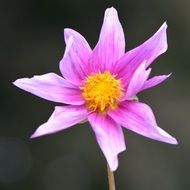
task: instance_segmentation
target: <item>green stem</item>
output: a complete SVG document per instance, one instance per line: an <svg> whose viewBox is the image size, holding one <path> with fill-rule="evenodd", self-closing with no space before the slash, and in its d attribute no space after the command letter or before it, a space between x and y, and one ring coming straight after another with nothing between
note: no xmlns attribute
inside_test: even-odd
<svg viewBox="0 0 190 190"><path fill-rule="evenodd" d="M107 163L107 170L108 176L109 190L116 190L115 185L115 181L113 172L111 171L109 166Z"/></svg>

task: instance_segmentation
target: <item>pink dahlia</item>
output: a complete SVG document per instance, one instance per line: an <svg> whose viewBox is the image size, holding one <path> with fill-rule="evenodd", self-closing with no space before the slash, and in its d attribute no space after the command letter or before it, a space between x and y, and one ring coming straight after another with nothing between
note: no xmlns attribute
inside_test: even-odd
<svg viewBox="0 0 190 190"><path fill-rule="evenodd" d="M125 53L125 39L123 30L116 10L112 7L105 11L104 19L98 42L93 51L83 36L77 32L68 28L64 30L64 36L66 45L66 49L63 57L59 64L62 76L52 73L45 74L40 76L35 76L31 78L24 78L16 80L14 84L18 87L35 95L51 101L67 104L62 106L56 106L54 111L48 121L40 126L33 134L32 138L57 132L82 122L88 120L95 134L98 143L112 171L116 170L118 166L118 154L126 149L123 132L121 126L149 138L160 141L173 144L177 144L177 140L160 128L158 126L151 108L147 105L138 101L136 96L139 92L157 85L169 77L169 75L156 76L148 80L151 70L148 66L161 54L167 50L166 23L164 23L156 33L149 39L139 46Z"/></svg>

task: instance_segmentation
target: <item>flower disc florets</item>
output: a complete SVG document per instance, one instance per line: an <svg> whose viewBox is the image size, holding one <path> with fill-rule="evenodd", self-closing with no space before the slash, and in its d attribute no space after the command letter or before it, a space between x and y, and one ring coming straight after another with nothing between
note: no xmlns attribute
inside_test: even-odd
<svg viewBox="0 0 190 190"><path fill-rule="evenodd" d="M117 79L116 80L116 75L111 75L109 71L105 71L104 73L99 72L99 73L89 75L85 80L85 84L80 89L83 91L82 94L86 102L88 109L92 111L99 110L97 111L104 112L109 108L113 109L116 108L119 100L123 95L123 89L121 85L121 81Z"/></svg>

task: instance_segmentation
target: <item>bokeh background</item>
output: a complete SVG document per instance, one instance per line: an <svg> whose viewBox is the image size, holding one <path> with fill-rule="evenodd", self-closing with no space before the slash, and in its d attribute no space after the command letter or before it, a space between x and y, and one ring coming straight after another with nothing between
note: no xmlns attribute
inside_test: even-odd
<svg viewBox="0 0 190 190"><path fill-rule="evenodd" d="M135 134L125 129L124 131L128 149L119 156L119 169L115 173L117 190L186 190L190 189L190 116L189 112L190 104L189 98L190 94L189 84L190 58L189 50L190 46L190 23L189 0L161 0L157 1L147 0L121 0L113 1L99 0L95 1L85 0L78 1L70 0L0 0L0 7L0 73L0 102L1 111L0 118L0 190L100 190L107 189L106 162L96 142L94 134L88 124L79 125L56 134L32 140L29 137L39 125L47 120L56 104L39 98L24 92L12 85L13 81L18 78L27 77L53 72L59 73L58 64L63 54L65 47L63 39L63 29L67 26L78 31L86 37L92 48L96 44L102 22L104 12L107 7L113 6L118 10L120 19L125 32L128 50L140 44L156 32L165 20L168 24L168 38L169 50L157 60L153 66L153 74L164 74L173 73L169 80L155 88L139 94L140 100L150 105L154 111L160 126L178 139L180 145L174 146L151 140Z"/></svg>

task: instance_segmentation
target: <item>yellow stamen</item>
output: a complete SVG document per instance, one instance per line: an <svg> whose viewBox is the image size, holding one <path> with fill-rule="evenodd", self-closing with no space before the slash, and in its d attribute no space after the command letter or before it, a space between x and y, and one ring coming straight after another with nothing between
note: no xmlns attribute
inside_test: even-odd
<svg viewBox="0 0 190 190"><path fill-rule="evenodd" d="M109 71L107 71L103 73L100 72L95 74L92 74L85 79L85 81L84 86L83 86L79 88L83 91L82 94L86 102L86 104L89 110L94 111L99 111L103 113L104 113L110 108L112 109L116 108L119 100L123 95L123 89L121 86L121 81L117 79L116 80L116 75L111 75Z"/></svg>

